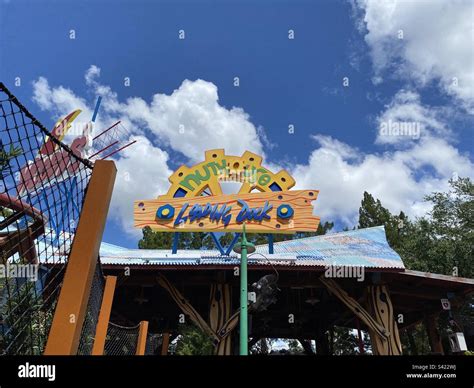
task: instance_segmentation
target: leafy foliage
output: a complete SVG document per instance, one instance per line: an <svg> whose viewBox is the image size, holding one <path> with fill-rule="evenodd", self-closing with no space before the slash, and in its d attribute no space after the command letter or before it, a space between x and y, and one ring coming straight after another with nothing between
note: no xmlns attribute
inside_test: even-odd
<svg viewBox="0 0 474 388"><path fill-rule="evenodd" d="M173 242L173 233L155 232L148 226L142 229L143 237L139 241L137 246L141 249L171 249ZM179 233L178 248L181 249L199 249L203 248L210 249L214 248L214 243L208 234L200 232L192 232L190 233Z"/></svg>
<svg viewBox="0 0 474 388"><path fill-rule="evenodd" d="M0 179L4 180L4 170L10 167L9 166L10 160L22 154L22 150L17 147L13 147L12 144L7 152L0 140ZM0 216L5 218L11 215L12 211L0 205ZM3 180L0 184L3 185Z"/></svg>
<svg viewBox="0 0 474 388"><path fill-rule="evenodd" d="M171 249L173 242L173 234L165 232L155 232L148 226L142 229L143 237L139 241L137 246L141 249ZM179 233L178 245L178 249L215 249L216 247L212 238L209 233L197 232L187 232L185 233ZM328 222L320 224L316 232L311 232L297 233L293 235L279 234L274 235L275 242L298 238L306 237L325 234L334 227L334 223ZM248 240L256 245L268 243L268 235L264 234L248 234ZM234 237L233 233L226 232L219 237L219 241L224 248L230 244Z"/></svg>
<svg viewBox="0 0 474 388"><path fill-rule="evenodd" d="M468 178L460 178L459 180L450 180L451 190L445 193L436 192L424 198L433 205L431 211L424 217L412 221L402 212L396 216L391 214L388 209L384 208L379 200L375 200L369 193L365 192L359 212L359 228L384 225L390 246L398 252L409 269L452 275L468 277L474 277L474 263L472 259L474 251L474 183Z"/></svg>
<svg viewBox="0 0 474 388"><path fill-rule="evenodd" d="M3 176L3 171L7 168L8 168L10 160L22 154L22 152L21 148L15 147L11 144L9 150L6 150L1 142L0 143L0 178L4 177Z"/></svg>
<svg viewBox="0 0 474 388"><path fill-rule="evenodd" d="M359 347L359 341L357 332L354 330L350 330L346 328L342 327L334 326L332 332L332 344L330 345L332 348L332 354L337 355L355 355L360 354ZM362 331L363 344L365 351L371 348L370 339L367 333Z"/></svg>
<svg viewBox="0 0 474 388"><path fill-rule="evenodd" d="M368 193L365 191L359 214L359 228L384 225L389 243L393 249L399 253L405 265L409 269L442 274L474 278L474 184L468 177L449 181L451 189L447 192L435 192L425 198L431 205L431 209L427 216L411 220L402 212L397 216L392 214ZM419 326L401 335L402 344L406 354L425 354L429 352L429 348L426 332L423 327ZM457 319L459 325L472 325L474 321L474 298L470 298L460 310ZM440 331L444 338L451 330L446 319L440 319Z"/></svg>
<svg viewBox="0 0 474 388"><path fill-rule="evenodd" d="M183 325L178 338L175 349L175 355L212 355L214 348L211 339L196 326L191 324L187 325Z"/></svg>
<svg viewBox="0 0 474 388"><path fill-rule="evenodd" d="M47 309L42 309L43 301L36 297L35 288L37 284L28 280L20 279L6 278L0 279L0 296L4 296L5 300L4 304L0 306L0 316L2 319L0 322L0 354L4 353L11 354L30 354L39 355L43 352L46 342L49 329L53 317L54 305Z"/></svg>

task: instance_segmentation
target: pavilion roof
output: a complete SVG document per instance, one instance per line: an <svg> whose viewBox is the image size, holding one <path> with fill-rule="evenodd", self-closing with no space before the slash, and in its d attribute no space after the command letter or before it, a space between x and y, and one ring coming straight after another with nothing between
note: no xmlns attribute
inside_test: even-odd
<svg viewBox="0 0 474 388"><path fill-rule="evenodd" d="M274 243L274 254L269 254L268 244L258 245L255 253L249 256L249 266L270 264L287 266L324 267L331 265L338 266L359 266L370 268L404 270L404 265L401 258L387 243L384 227L380 226L365 229L361 229L284 241ZM213 265L234 266L240 262L238 256L233 252L228 256L223 255L217 250L180 250L174 255L170 249L130 249L107 243L102 243L100 250L101 262L106 265L123 265L192 266Z"/></svg>

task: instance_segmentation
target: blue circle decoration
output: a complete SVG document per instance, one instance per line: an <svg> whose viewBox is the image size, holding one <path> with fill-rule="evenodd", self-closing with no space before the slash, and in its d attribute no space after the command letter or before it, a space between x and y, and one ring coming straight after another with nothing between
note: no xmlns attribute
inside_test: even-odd
<svg viewBox="0 0 474 388"><path fill-rule="evenodd" d="M281 219L286 219L290 218L294 215L294 211L292 207L290 205L284 204L282 205L280 205L277 209L277 217Z"/></svg>
<svg viewBox="0 0 474 388"><path fill-rule="evenodd" d="M156 213L156 217L163 220L168 220L173 218L174 216L174 207L168 204L167 204L158 208L157 212Z"/></svg>

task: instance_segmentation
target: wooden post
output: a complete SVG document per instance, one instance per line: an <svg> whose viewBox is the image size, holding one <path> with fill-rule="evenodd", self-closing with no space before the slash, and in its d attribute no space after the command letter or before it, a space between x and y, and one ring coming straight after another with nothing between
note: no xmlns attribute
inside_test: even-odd
<svg viewBox="0 0 474 388"><path fill-rule="evenodd" d="M141 321L139 327L139 333L137 343L136 355L144 355L145 353L147 337L148 327L148 321Z"/></svg>
<svg viewBox="0 0 474 388"><path fill-rule="evenodd" d="M211 284L209 319L210 326L212 330L220 335L226 334L224 332L220 333L231 316L232 301L231 294L231 288L230 284ZM231 355L231 336L227 335L226 337L214 342L214 355Z"/></svg>
<svg viewBox="0 0 474 388"><path fill-rule="evenodd" d="M437 316L432 314L431 316L427 316L424 320L424 324L426 328L428 336L431 352L437 354L444 355L444 350L442 344L440 335L436 324L436 320Z"/></svg>
<svg viewBox="0 0 474 388"><path fill-rule="evenodd" d="M113 300L117 277L115 276L107 276L105 286L103 297L100 310L92 352L92 355L103 355L107 332Z"/></svg>
<svg viewBox="0 0 474 388"><path fill-rule="evenodd" d="M77 354L81 332L84 321L93 278L99 254L100 245L112 194L116 173L116 168L113 161L96 161L84 200L83 206L72 248L69 257L59 297L44 354L49 355L73 355Z"/></svg>
<svg viewBox="0 0 474 388"><path fill-rule="evenodd" d="M374 317L367 311L353 298L337 284L334 280L326 278L325 279L322 275L319 279L321 283L323 283L329 291L343 303L354 313L356 317L363 321L372 331L375 334L385 339L389 338L391 332L388 332L386 327L382 324Z"/></svg>
<svg viewBox="0 0 474 388"><path fill-rule="evenodd" d="M163 333L163 337L161 351L161 355L166 356L168 353L169 343L170 337L170 333Z"/></svg>
<svg viewBox="0 0 474 388"><path fill-rule="evenodd" d="M199 314L189 302L167 278L163 274L158 274L157 279L158 283L168 292L171 297L182 311L204 332L210 336L214 341L219 342L220 338L208 324L204 318Z"/></svg>
<svg viewBox="0 0 474 388"><path fill-rule="evenodd" d="M398 327L395 319L393 307L388 289L385 285L368 286L368 301L371 313L378 324L383 327L384 331L389 334L388 338L377 335L370 326L368 328L371 340L373 354L378 355L402 355L402 346L399 336Z"/></svg>

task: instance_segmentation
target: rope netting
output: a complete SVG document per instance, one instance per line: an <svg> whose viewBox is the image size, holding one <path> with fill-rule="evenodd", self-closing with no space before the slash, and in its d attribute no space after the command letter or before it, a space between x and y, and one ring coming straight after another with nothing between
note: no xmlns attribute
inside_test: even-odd
<svg viewBox="0 0 474 388"><path fill-rule="evenodd" d="M109 322L105 344L104 353L106 355L114 355L119 356L134 355L136 354L139 332L139 324L133 327L126 327L122 326Z"/></svg>
<svg viewBox="0 0 474 388"><path fill-rule="evenodd" d="M81 145L84 139L79 136L70 148L55 138L0 82L0 354L41 354L45 346L65 268L82 208L84 197L92 171L92 163L81 157Z"/></svg>
<svg viewBox="0 0 474 388"><path fill-rule="evenodd" d="M105 284L105 279L102 272L100 261L98 261L96 267L91 287L84 323L82 328L78 351L78 355L91 355L94 342L99 313L101 307Z"/></svg>

